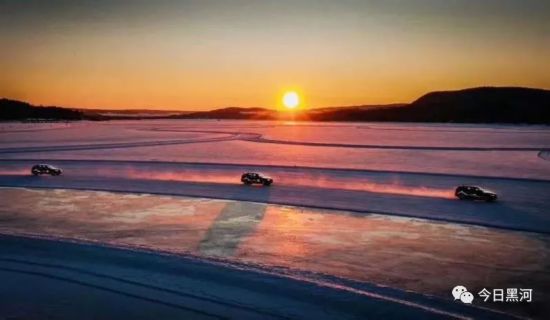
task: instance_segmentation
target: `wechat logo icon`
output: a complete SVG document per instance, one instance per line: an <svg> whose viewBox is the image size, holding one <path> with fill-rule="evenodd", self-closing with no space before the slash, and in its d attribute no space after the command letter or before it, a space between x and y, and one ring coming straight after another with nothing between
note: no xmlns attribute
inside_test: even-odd
<svg viewBox="0 0 550 320"><path fill-rule="evenodd" d="M464 303L467 304L471 304L474 299L474 297L472 293L468 292L467 288L463 286L459 285L455 286L452 290L452 294L454 298L454 300L459 300Z"/></svg>

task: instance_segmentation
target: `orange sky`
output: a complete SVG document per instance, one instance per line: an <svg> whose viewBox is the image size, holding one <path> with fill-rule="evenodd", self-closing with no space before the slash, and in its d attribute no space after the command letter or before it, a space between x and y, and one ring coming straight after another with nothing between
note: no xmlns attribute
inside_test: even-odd
<svg viewBox="0 0 550 320"><path fill-rule="evenodd" d="M63 4L49 4L39 1L3 1L0 5L0 97L24 100L36 104L96 108L140 108L186 110L203 110L229 106L251 106L276 107L283 92L292 88L300 93L306 107L408 102L429 91L488 85L497 86L522 86L550 88L550 6L544 1L524 1L490 0L482 2L466 0L452 2L432 0L408 1L245 1L205 1L116 2L110 1L75 1Z"/></svg>

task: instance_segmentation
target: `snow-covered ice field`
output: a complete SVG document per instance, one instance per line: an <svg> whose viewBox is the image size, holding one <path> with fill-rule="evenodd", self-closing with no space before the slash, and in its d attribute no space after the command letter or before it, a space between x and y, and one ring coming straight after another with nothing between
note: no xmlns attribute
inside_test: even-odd
<svg viewBox="0 0 550 320"><path fill-rule="evenodd" d="M549 165L538 156L538 152L550 148L550 131L547 127L525 126L475 126L471 125L367 124L288 123L241 121L218 121L159 120L151 121L81 122L52 128L52 124L37 124L31 130L28 124L23 124L19 131L15 124L2 124L0 150L3 159L92 159L193 162L301 166L454 174L541 179L550 179Z"/></svg>
<svg viewBox="0 0 550 320"><path fill-rule="evenodd" d="M550 198L550 128L542 126L508 126L371 123L309 123L194 120L154 120L148 121L128 121L27 124L0 123L0 177L1 233L67 239L164 251L208 259L222 259L291 274L328 277L369 286L369 290L403 301L413 301L453 312L452 317L478 312L485 308L538 318L549 311L543 302L550 296L548 282L550 218L547 205ZM474 307L458 306L451 301L450 288L459 283L473 288L507 286L535 287L535 301L530 304L497 304L474 302ZM477 184L499 193L499 202L489 203L460 201L454 198L454 188L460 184ZM248 170L265 172L274 178L275 184L268 188L243 186L239 180L241 173ZM39 162L51 163L65 169L62 177L30 176L30 166ZM82 191L28 191L12 187L78 189ZM85 190L117 191L117 193L98 193ZM344 318L342 313L335 308L335 318ZM425 302L427 296L437 301Z"/></svg>

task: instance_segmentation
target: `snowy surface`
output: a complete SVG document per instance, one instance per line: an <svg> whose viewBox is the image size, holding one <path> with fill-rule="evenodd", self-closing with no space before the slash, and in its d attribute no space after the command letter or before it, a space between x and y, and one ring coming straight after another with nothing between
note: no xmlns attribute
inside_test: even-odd
<svg viewBox="0 0 550 320"><path fill-rule="evenodd" d="M55 129L48 127L27 131L13 129L15 124L3 125L0 142L0 158L67 159L102 159L224 163L350 168L389 171L427 172L502 177L512 177L550 180L550 163L537 155L541 151L550 148L550 129L543 127L472 126L456 125L360 124L319 124L231 121L159 121L82 122Z"/></svg>
<svg viewBox="0 0 550 320"><path fill-rule="evenodd" d="M362 123L309 123L195 120L157 120L143 121L81 122L28 124L0 123L0 186L8 187L57 188L122 192L116 194L81 191L36 191L31 195L22 190L0 189L2 209L1 233L30 234L121 245L144 246L150 249L226 259L293 271L309 272L350 279L364 285L372 283L449 299L448 289L460 281L473 287L520 286L533 287L539 283L547 283L548 251L550 182L550 128L542 126ZM461 184L480 185L499 193L497 203L466 202L454 199L454 188ZM238 179L243 171L262 171L272 176L276 182L269 188L243 186ZM40 162L51 163L64 169L62 177L30 176L30 166ZM538 317L543 306L483 306ZM548 288L541 286L536 288L541 296L548 297ZM166 195L197 197L193 199L171 197ZM147 193L167 196L137 195ZM426 268L427 260L434 266ZM214 199L240 200L235 202Z"/></svg>
<svg viewBox="0 0 550 320"><path fill-rule="evenodd" d="M7 186L72 188L176 194L318 207L419 217L519 230L550 233L550 217L547 211L547 201L550 197L550 163L545 155L550 144L550 129L542 126L505 126L363 123L307 123L195 120L158 120L144 121L80 122L53 128L46 124L40 124L33 130L26 124L19 130L12 124L4 124L0 149L0 185ZM499 202L492 204L457 201L453 194L455 187L462 184L480 185L499 193ZM243 188L238 179L244 171L264 171L276 180L272 189ZM29 177L29 169L35 162L48 162L65 169L62 177Z"/></svg>
<svg viewBox="0 0 550 320"><path fill-rule="evenodd" d="M545 301L550 279L545 271L550 241L549 237L523 233L513 233L483 228L431 222L427 220L391 217L380 215L354 215L344 212L245 202L137 194L119 194L103 192L51 190L4 189L3 194L14 201L2 201L0 208L0 234L23 235L55 235L55 239L68 239L138 249L149 249L178 255L209 258L216 261L231 262L272 273L316 283L318 289L304 294L316 297L313 302L301 295L289 303L289 280L277 281L276 286L285 293L281 296L258 281L240 281L237 287L229 285L234 271L225 271L227 278L220 282L219 275L186 276L197 272L189 271L185 274L161 271L158 267L149 269L147 276L136 275L136 270L123 270L129 266L119 266L116 271L104 270L103 264L116 264L117 259L102 258L94 262L93 272L107 272L110 276L148 283L153 273L156 287L171 288L176 282L181 290L226 301L239 292L239 303L252 306L254 310L288 314L302 313L301 318L343 318L373 315L366 308L373 296L380 298L376 310L390 318L403 318L408 303L413 303L412 313L425 313L421 318L439 318L442 314L427 311L436 304L436 310L451 312L458 305L444 302L457 281L471 288L480 289L490 283L495 287L520 286L531 282L539 298ZM334 301L327 286L340 284L340 289L348 288L349 282L374 284L363 288L353 299L343 297L345 290ZM519 305L505 311L521 314L530 312L529 305ZM29 263L11 263L12 257L7 261L10 268L27 270ZM56 265L73 265L71 255L64 253L67 261L56 261ZM271 295L249 301L252 291ZM140 269L143 263L129 262L130 269ZM443 298L429 302L418 294ZM10 250L3 249L2 257L13 255ZM408 293L384 288L404 288ZM189 282L210 282L194 286ZM341 278L337 283L327 275ZM51 248L46 256L52 260ZM469 312L462 309L459 314L465 315ZM142 295L144 290L132 291ZM443 318L454 318L447 313ZM7 262L0 258L3 266ZM326 304L322 309L314 308ZM88 277L78 277L83 281Z"/></svg>

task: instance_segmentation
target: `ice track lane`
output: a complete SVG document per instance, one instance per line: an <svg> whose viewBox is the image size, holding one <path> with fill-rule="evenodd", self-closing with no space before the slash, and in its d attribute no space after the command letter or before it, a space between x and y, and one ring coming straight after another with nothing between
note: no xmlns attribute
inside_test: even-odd
<svg viewBox="0 0 550 320"><path fill-rule="evenodd" d="M330 169L210 164L200 164L110 161L47 161L59 165L65 170L63 175L58 177L42 176L36 177L29 175L29 167L37 161L28 160L14 161L3 160L0 172L0 186L13 187L58 188L177 195L225 199L351 211L360 214L374 213L421 218L446 222L453 222L522 231L550 234L550 218L547 214L546 202L550 195L550 182L544 181L460 176ZM500 200L494 203L461 201L454 198L453 191L457 184L483 184L499 194ZM274 177L275 183L272 187L244 186L239 182L240 174L246 170L262 171Z"/></svg>

